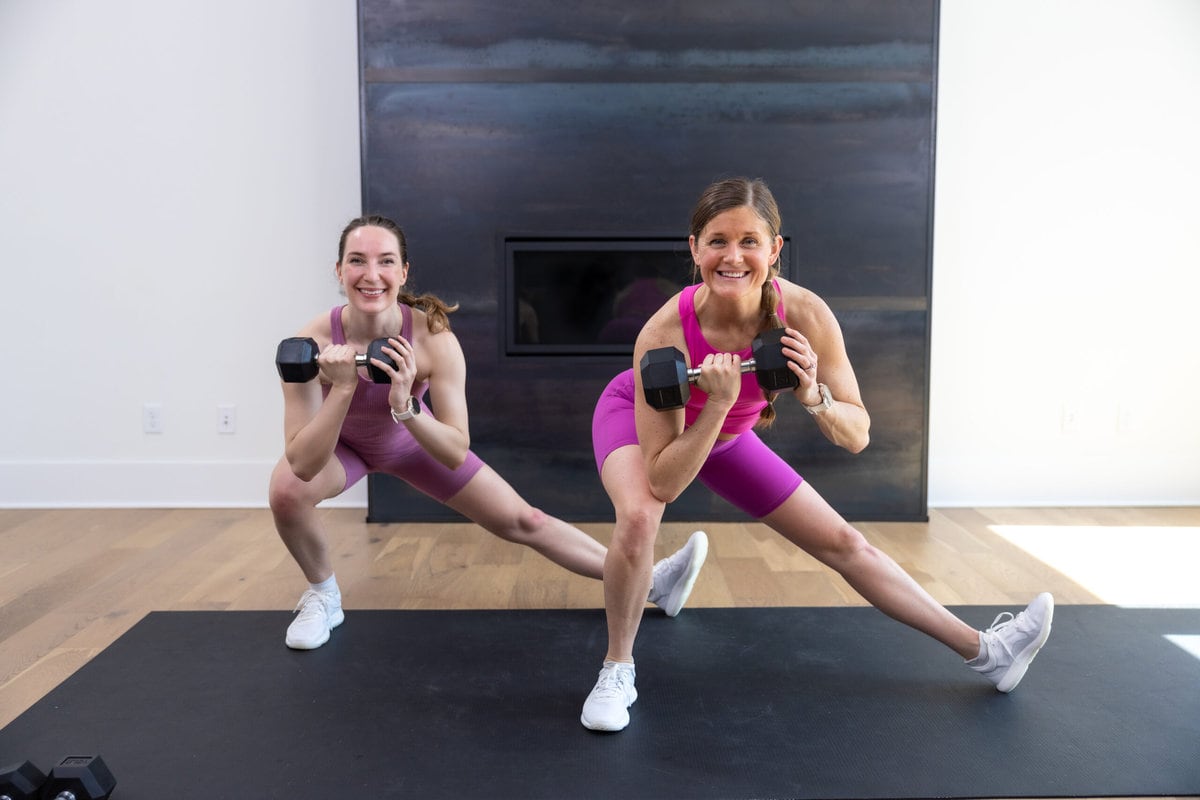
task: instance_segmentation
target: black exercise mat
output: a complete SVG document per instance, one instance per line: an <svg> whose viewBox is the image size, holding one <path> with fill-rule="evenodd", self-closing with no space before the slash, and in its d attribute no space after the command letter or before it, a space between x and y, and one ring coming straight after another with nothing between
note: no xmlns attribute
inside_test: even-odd
<svg viewBox="0 0 1200 800"><path fill-rule="evenodd" d="M1104 606L1061 606L1049 641L1017 691L1001 696L945 648L868 608L689 609L673 620L647 610L637 648L639 697L628 730L617 734L589 733L579 722L580 707L594 680L606 644L603 611L351 611L325 648L296 653L283 646L287 612L163 612L151 614L0 733L0 763L31 758L47 770L61 755L100 752L118 779L114 800L217 798L723 798L1028 797L1200 794L1200 661L1163 637L1167 634L1200 634L1200 610L1133 610ZM970 624L985 628L1002 608L955 608Z"/></svg>

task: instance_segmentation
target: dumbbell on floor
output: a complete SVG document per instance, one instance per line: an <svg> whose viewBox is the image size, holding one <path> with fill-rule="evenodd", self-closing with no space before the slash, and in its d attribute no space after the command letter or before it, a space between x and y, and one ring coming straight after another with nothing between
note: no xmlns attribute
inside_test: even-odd
<svg viewBox="0 0 1200 800"><path fill-rule="evenodd" d="M0 771L0 799L19 800L105 800L110 796L116 785L116 780L100 756L64 756L47 777L29 761Z"/></svg>
<svg viewBox="0 0 1200 800"><path fill-rule="evenodd" d="M39 797L46 778L39 768L29 761L19 764L9 765L0 770L0 800L35 800Z"/></svg>
<svg viewBox="0 0 1200 800"><path fill-rule="evenodd" d="M685 406L690 397L690 385L696 381L701 373L701 368L687 368L683 354L675 346L648 350L641 359L640 367L644 396L650 406L658 410L676 409ZM740 363L741 373L754 372L760 386L769 392L793 388L799 385L799 379L788 367L789 359L784 355L781 338L787 333L782 328L764 332L753 341L751 359Z"/></svg>
<svg viewBox="0 0 1200 800"><path fill-rule="evenodd" d="M312 380L319 372L318 356L319 350L315 340L307 337L292 337L282 340L277 349L276 364L278 373L284 382L295 383L303 383ZM371 363L371 359L377 359L395 368L395 361L382 352L382 348L389 345L387 338L380 338L371 342L366 354L356 354L355 359L357 366L366 367L373 382L379 384L390 383L391 379L388 374Z"/></svg>

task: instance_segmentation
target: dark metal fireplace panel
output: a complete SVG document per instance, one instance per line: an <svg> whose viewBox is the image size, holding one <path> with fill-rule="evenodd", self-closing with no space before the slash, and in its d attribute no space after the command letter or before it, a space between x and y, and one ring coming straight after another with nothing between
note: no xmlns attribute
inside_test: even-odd
<svg viewBox="0 0 1200 800"><path fill-rule="evenodd" d="M451 320L467 354L473 448L535 505L571 521L609 520L613 514L596 475L589 441L594 400L614 373L630 365L629 329L600 336L632 267L619 259L652 242L633 277L654 278L686 239L690 208L704 185L721 176L748 175L766 178L780 203L788 243L787 274L825 297L838 313L873 422L871 447L854 457L826 443L796 404L784 403L776 426L764 435L842 513L852 519L920 520L926 517L927 403L937 3L887 0L649 3L602 0L587 4L478 0L360 1L364 210L395 217L409 236L412 284L462 305ZM522 305L511 271L514 251L538 241L554 246L583 239L611 258L586 286L565 278L553 287L582 314L592 296L595 316L569 333L554 306L539 306L537 341L521 323ZM454 519L456 515L391 478L371 476L369 518L378 521ZM668 510L668 519L737 520L742 515L701 488L692 488ZM690 280L690 262L683 247L675 275Z"/></svg>

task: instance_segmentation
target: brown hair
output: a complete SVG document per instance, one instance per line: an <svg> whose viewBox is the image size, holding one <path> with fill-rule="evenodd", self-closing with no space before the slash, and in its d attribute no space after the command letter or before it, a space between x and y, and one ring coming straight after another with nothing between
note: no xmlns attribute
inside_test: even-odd
<svg viewBox="0 0 1200 800"><path fill-rule="evenodd" d="M448 316L459 308L458 304L450 305L435 295L428 293L415 295L401 288L398 299L402 303L426 312L428 330L433 333L451 329ZM381 215L370 214L358 217L352 220L346 225L341 234L338 247L338 263L341 263L349 234L358 228L370 226L383 228L393 234L398 241L400 261L407 266L408 260L406 238L401 228L392 220Z"/></svg>
<svg viewBox="0 0 1200 800"><path fill-rule="evenodd" d="M735 208L750 207L766 225L772 238L780 235L781 217L776 201L763 179L736 177L716 181L703 191L692 212L689 232L698 239L706 226L717 215ZM776 314L780 299L773 282L779 275L779 260L770 266L768 277L763 285L760 303L761 319L759 332L783 327L784 323ZM774 421L776 415L772 404L773 398L763 390L769 402L760 415L758 426L767 427Z"/></svg>

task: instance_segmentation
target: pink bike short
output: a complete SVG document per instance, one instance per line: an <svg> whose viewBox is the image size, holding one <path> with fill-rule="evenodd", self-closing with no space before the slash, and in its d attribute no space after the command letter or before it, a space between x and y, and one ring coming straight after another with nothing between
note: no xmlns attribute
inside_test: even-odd
<svg viewBox="0 0 1200 800"><path fill-rule="evenodd" d="M334 454L346 471L345 491L369 473L384 473L399 478L420 491L440 502L445 502L463 488L485 464L473 451L469 451L463 464L452 470L428 454L415 440L409 437L412 447L399 452L394 449L368 459L342 440L338 442Z"/></svg>
<svg viewBox="0 0 1200 800"><path fill-rule="evenodd" d="M698 475L700 481L718 495L756 519L764 517L779 507L803 482L802 477L770 448L751 430L731 440L717 441ZM592 432L594 454L598 472L610 453L621 447L638 444L634 410L635 383L631 369L618 374L601 394L594 412Z"/></svg>

